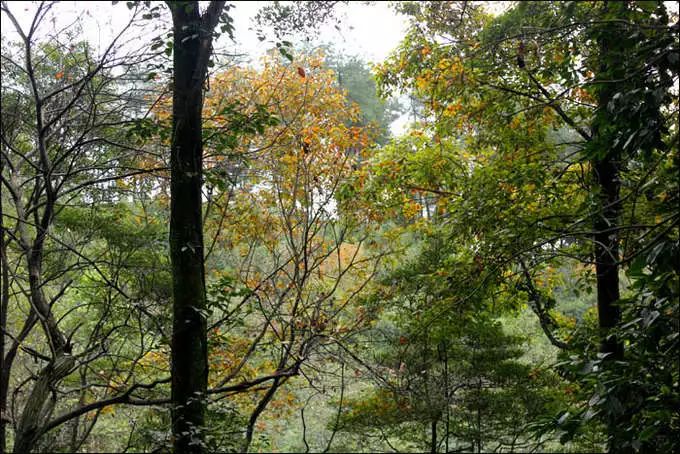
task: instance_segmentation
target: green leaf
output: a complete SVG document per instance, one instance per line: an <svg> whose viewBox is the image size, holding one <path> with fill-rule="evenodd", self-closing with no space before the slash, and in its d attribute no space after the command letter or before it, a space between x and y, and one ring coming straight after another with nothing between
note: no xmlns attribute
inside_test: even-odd
<svg viewBox="0 0 680 454"><path fill-rule="evenodd" d="M638 440L642 442L646 441L652 438L658 431L658 427L652 426L648 426L639 433Z"/></svg>

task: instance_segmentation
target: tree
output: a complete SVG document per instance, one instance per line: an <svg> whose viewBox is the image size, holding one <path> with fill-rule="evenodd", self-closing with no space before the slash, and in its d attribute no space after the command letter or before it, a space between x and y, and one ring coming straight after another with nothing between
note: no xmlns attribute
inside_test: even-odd
<svg viewBox="0 0 680 454"><path fill-rule="evenodd" d="M59 2L36 2L31 23L24 29L9 3L2 2L3 30L0 143L0 446L18 451L170 450L181 452L278 450L283 440L289 450L375 449L444 451L542 449L549 450L676 451L680 428L679 374L680 218L678 195L678 22L663 2L519 2L492 16L481 2L402 2L394 7L412 21L402 43L374 74L357 58L293 51L293 38L335 17L336 2L272 3L256 17L256 34L266 42L265 27L274 32L271 52L254 68L213 47L220 33L233 34L230 6L223 2L126 2L130 23L104 47L80 41L81 20L57 32ZM389 109L375 96L406 91L416 107L410 130L399 138L388 138ZM161 27L164 12L174 24L138 49L124 38L141 24ZM6 40L8 27L15 29L16 43Z"/></svg>
<svg viewBox="0 0 680 454"><path fill-rule="evenodd" d="M209 266L216 278L217 292L212 325L222 333L215 341L214 351L223 358L230 348L223 342L228 336L237 344L246 346L235 370L215 368L214 375L218 388L249 371L274 378L271 383L246 411L249 415L243 451L251 445L257 420L290 378L296 375L315 373L311 364L322 360L319 351L329 349L335 334L349 335L360 323L350 317L356 298L372 278L382 253L366 248L365 242L373 230L351 215L341 216L337 211L338 187L348 178L368 143L367 130L349 124L359 117L359 111L333 83L335 74L324 66L320 55L302 56L288 65L271 55L263 60L263 70L236 68L217 75L211 82L212 91L206 102L206 129L209 133L207 171L210 197L207 230L213 236ZM230 134L240 134L241 141L230 140Z"/></svg>
<svg viewBox="0 0 680 454"><path fill-rule="evenodd" d="M224 449L235 444L245 451L250 445L258 419L290 378L303 372L304 367L327 342L322 342L353 305L353 301L370 280L381 254L370 255L363 242L373 231L349 213L345 217L336 212L338 187L348 178L370 139L365 129L351 125L359 116L358 107L348 102L343 92L333 83L335 74L323 67L322 56L302 56L288 65L275 55L266 57L261 70L235 66L212 76L203 108L204 175L206 183L203 195L204 231L208 239L205 257L209 292L204 315L208 320L209 387L206 395L216 397L208 403L212 418L224 411L226 425L234 413L249 415L245 428L245 445L211 427L208 434L210 449ZM152 122L159 126L160 141L171 116L168 101L158 102ZM249 396L234 396L233 401L224 401L225 395L247 392ZM346 321L341 332L350 333L353 324ZM223 423L213 419L210 425ZM236 435L242 431L230 428Z"/></svg>
<svg viewBox="0 0 680 454"><path fill-rule="evenodd" d="M174 315L172 357L174 415L173 413L174 451L201 450L199 429L203 424L204 402L208 376L206 323L203 313L206 309L201 191L203 174L202 95L203 85L206 80L215 27L221 19L230 33L232 29L224 1L210 2L204 13L200 14L198 2L167 2L173 17L174 54L173 71L173 120L171 146L171 193L170 246L173 268L174 296L173 311ZM311 2L302 23L295 22L294 28L301 29L318 24L317 11L332 11L333 5L324 6L316 2ZM284 17L294 19L303 15L288 11ZM278 48L285 50L280 42ZM277 390L275 385L270 394ZM275 378L276 385L280 378Z"/></svg>
<svg viewBox="0 0 680 454"><path fill-rule="evenodd" d="M214 31L225 9L225 1L212 1L202 14L197 1L187 2L167 2L173 21L173 72L172 85L173 101L172 132L170 152L171 178L170 249L173 281L173 324L171 369L172 373L173 431L173 448L175 452L203 452L201 431L204 423L204 412L208 373L207 352L207 327L203 312L206 308L201 190L203 174L203 151L202 118L203 89L211 56Z"/></svg>
<svg viewBox="0 0 680 454"><path fill-rule="evenodd" d="M116 403L129 402L141 384L131 384L135 376L134 362L118 364L99 378L89 368L108 355L107 348L118 348L130 324L108 325L106 309L99 313L101 318L84 328L77 305L65 307L76 298L78 283L89 279L91 286L112 298L129 297L115 277L120 269L104 266L87 245L88 234L81 236L58 228L69 210L103 200L100 191L114 182L150 170L134 167L135 149L128 144L121 130L138 110L134 82L138 76L130 69L146 56L136 50L122 52L118 42L136 17L133 11L129 24L98 54L85 43L72 40L77 29L65 29L60 37L43 32L55 4L46 2L38 5L29 29L22 29L7 3L2 2L2 13L10 19L19 38L18 45L3 45L2 66L2 149L3 245L3 345L9 345L3 356L1 388L3 416L3 444L6 422L14 427L14 452L31 452L47 432L88 412ZM97 389L105 390L92 395L98 400L94 404L71 398ZM120 388L106 385L113 376L128 373ZM74 444L92 428L79 431L77 421L74 426ZM74 390L69 381L76 370L80 376L80 386ZM82 307L102 307L84 297ZM10 388L13 387L11 406L7 406ZM18 360L26 367L25 371L15 367ZM119 196L112 191L107 202ZM48 43L40 42L41 38L50 38ZM127 86L119 81L128 77ZM114 76L115 67L123 69Z"/></svg>
<svg viewBox="0 0 680 454"><path fill-rule="evenodd" d="M415 20L403 45L380 72L384 86L405 86L415 91L427 107L425 122L435 143L447 137L462 137L481 149L490 147L493 155L515 157L532 142L546 150L560 149L557 161L549 153L540 162L544 170L555 175L550 181L536 173L532 178L541 200L548 200L553 187L568 189L579 166L585 172L572 188L577 190L571 208L533 216L511 228L515 232L504 240L507 224L486 233L481 245L494 241L494 250L510 252L505 261L514 261L520 276L546 259L552 261L560 257L576 257L587 266L594 266L598 300L601 354L610 360L625 358L622 343L616 339L616 327L622 327L619 270L652 245L638 241L651 235L659 248L670 247L665 235L677 238L676 213L641 224L639 205L647 205L640 188L654 180L652 174L665 175L664 166L674 167L677 153L671 116L675 108L669 91L677 77L677 25L672 25L663 3L624 2L587 4L523 2L495 19L485 15L480 6L470 2L406 3L400 8ZM611 448L629 446L630 441L617 430L632 413L615 409L604 413L609 427ZM550 299L532 298L538 314L550 317ZM625 399L609 395L612 408ZM540 147L525 156L540 156ZM523 168L521 163L510 168L513 173ZM645 167L649 173L638 173L637 167ZM675 185L666 181L665 189Z"/></svg>
<svg viewBox="0 0 680 454"><path fill-rule="evenodd" d="M374 76L366 63L356 56L349 56L335 53L329 48L325 63L337 74L337 82L342 88L347 90L349 100L359 105L361 109L361 125L373 127L377 143L383 145L390 139L390 124L400 115L402 107L395 98L388 101L381 100L378 94Z"/></svg>
<svg viewBox="0 0 680 454"><path fill-rule="evenodd" d="M478 255L471 253L469 244L457 237L445 217L413 219L422 215L422 209L414 214L408 201L402 210L411 212L407 226L397 238L411 245L400 263L381 277L382 285L372 299L372 312L380 314L380 322L365 334L371 349L357 349L355 358L366 377L374 382L374 389L347 401L342 417L341 430L360 432L382 439L391 449L426 450L433 452L457 450L476 451L507 449L535 449L547 443L550 438L532 439L527 429L563 402L552 389L562 386L558 377L541 367L519 361L524 351L520 338L506 333L497 318L514 310L521 300L519 295L505 286L502 270L489 263L482 267ZM407 174L411 167L404 162L403 173ZM443 175L449 175L448 169L440 169ZM379 184L381 192L385 192L385 184Z"/></svg>

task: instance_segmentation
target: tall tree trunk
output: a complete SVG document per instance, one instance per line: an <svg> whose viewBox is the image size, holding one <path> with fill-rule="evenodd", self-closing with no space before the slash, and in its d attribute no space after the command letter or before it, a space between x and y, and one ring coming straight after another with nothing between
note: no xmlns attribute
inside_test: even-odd
<svg viewBox="0 0 680 454"><path fill-rule="evenodd" d="M477 399L476 418L476 422L477 428L475 435L477 448L477 452L480 453L482 452L482 446L481 409L481 393L482 383L480 377L477 384Z"/></svg>
<svg viewBox="0 0 680 454"><path fill-rule="evenodd" d="M596 187L597 209L594 221L594 248L597 285L597 295L600 335L600 351L605 354L611 368L614 360L623 360L625 347L612 331L620 324L621 318L619 279L619 229L621 221L622 203L620 195L622 164L625 153L617 135L624 131L628 120L613 103L620 94L641 86L639 78L630 75L641 74L628 57L631 51L630 44L621 38L621 33L630 33L619 25L617 21L634 21L630 15L631 5L627 2L604 2L603 7L604 17L612 21L596 31L599 63L597 92L598 109L593 122L592 165ZM628 410L617 411L610 409L604 413L609 435L607 450L611 452L624 452L632 450L621 433L630 425L633 414ZM619 389L614 393L610 393L608 399L621 402L629 401L631 397L628 390Z"/></svg>
<svg viewBox="0 0 680 454"><path fill-rule="evenodd" d="M598 202L599 212L596 216L594 223L594 241L597 288L597 299L601 340L600 349L602 353L608 353L611 359L621 359L623 355L623 344L610 332L620 322L621 312L617 304L620 297L618 269L619 253L619 241L616 229L619 224L619 215L621 207L620 198L619 167L616 153L610 153L604 159L593 162L593 168L599 191Z"/></svg>
<svg viewBox="0 0 680 454"><path fill-rule="evenodd" d="M5 335L7 327L7 314L9 299L9 273L7 267L6 244L5 240L4 217L2 198L2 183L0 186L0 280L0 372L0 453L6 452L6 442L7 404L9 377L9 369L5 363L5 340L10 338ZM4 170L4 159L0 155L0 175Z"/></svg>
<svg viewBox="0 0 680 454"><path fill-rule="evenodd" d="M431 422L431 441L430 452L434 454L435 453L437 453L437 421L438 420L434 419Z"/></svg>
<svg viewBox="0 0 680 454"><path fill-rule="evenodd" d="M173 12L175 22L173 116L173 132L171 150L171 190L170 251L173 281L172 385L174 452L201 452L201 446L192 444L192 439L198 442L201 437L196 434L204 424L204 401L208 376L205 309L205 293L203 251L201 188L202 168L202 80L195 82L193 76L197 63L199 40L190 38L191 34L201 23L197 5L190 8L177 7Z"/></svg>
<svg viewBox="0 0 680 454"><path fill-rule="evenodd" d="M623 355L623 344L610 332L620 322L621 312L617 304L620 298L619 281L619 245L618 230L621 210L620 191L620 150L614 144L610 133L606 132L615 121L608 107L614 95L623 88L620 83L610 82L625 79L624 62L614 57L623 57L623 52L617 47L615 30L604 29L597 38L600 64L598 78L602 81L597 88L598 109L592 127L591 154L596 157L591 161L596 186L597 210L593 224L594 230L594 251L597 286L597 302L601 344L600 349L602 353L607 353L609 359L621 359ZM611 6L623 12L626 8L625 2ZM610 6L605 2L604 11L607 12Z"/></svg>
<svg viewBox="0 0 680 454"><path fill-rule="evenodd" d="M167 2L172 13L174 34L173 109L171 152L171 187L170 250L173 284L173 324L171 366L172 383L171 387L173 444L175 453L199 453L205 451L201 432L204 422L205 400L208 376L205 279L204 274L202 218L202 127L203 87L212 45L212 34L225 2L212 2L201 17L198 2Z"/></svg>

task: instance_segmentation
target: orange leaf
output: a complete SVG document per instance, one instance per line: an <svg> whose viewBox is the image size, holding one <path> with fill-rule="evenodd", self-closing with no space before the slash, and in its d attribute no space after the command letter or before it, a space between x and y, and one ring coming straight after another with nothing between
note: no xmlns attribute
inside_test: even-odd
<svg viewBox="0 0 680 454"><path fill-rule="evenodd" d="M64 72L62 71L55 73L55 78L58 80L63 78L64 76Z"/></svg>

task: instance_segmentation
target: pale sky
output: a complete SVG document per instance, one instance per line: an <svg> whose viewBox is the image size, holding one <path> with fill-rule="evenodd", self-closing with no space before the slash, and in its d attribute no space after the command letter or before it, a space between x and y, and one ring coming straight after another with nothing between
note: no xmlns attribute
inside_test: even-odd
<svg viewBox="0 0 680 454"><path fill-rule="evenodd" d="M398 43L403 36L406 29L406 22L402 16L396 15L386 2L376 2L369 6L356 1L338 8L341 19L340 32L331 25L324 26L311 43L315 45L333 43L335 47L349 54L358 55L369 61L379 61L385 58ZM81 14L84 26L83 37L95 46L106 46L111 36L125 24L130 15L124 0L113 6L110 1L64 1L54 6L54 24L64 26ZM236 41L238 50L247 53L256 59L266 51L272 44L258 41L255 32L249 29L252 25L251 19L265 2L259 1L235 1L230 13L234 19ZM36 7L34 2L12 1L8 5L23 27L28 28ZM140 38L150 40L163 29L168 30L169 24L154 23L161 30L154 32L152 27L134 31L129 36L135 40ZM13 26L3 13L1 22L3 38L14 38ZM227 37L223 36L216 47L227 46L233 49L233 45ZM44 24L44 28L52 28L51 20Z"/></svg>
<svg viewBox="0 0 680 454"><path fill-rule="evenodd" d="M324 25L311 42L313 46L331 44L337 50L349 55L357 55L370 62L381 62L395 48L403 37L407 27L406 19L393 11L386 2L376 2L367 6L360 1L339 6L340 31L331 24ZM53 7L53 15L43 23L43 37L57 29L71 24L79 15L82 19L83 29L82 36L96 49L106 48L114 35L124 27L131 15L124 0L113 6L110 1L62 1ZM265 1L235 1L230 13L234 20L236 45L224 34L215 45L216 49L226 49L230 52L241 52L249 55L252 62L256 63L265 52L273 46L272 42L260 42L252 28L252 19ZM152 38L170 30L170 23L154 19L142 27L129 31L126 36L134 46L150 42ZM11 1L8 6L26 32L36 9L36 2ZM2 38L13 40L17 38L14 27L6 16L2 14ZM402 132L408 122L407 116L402 116L391 127L395 134Z"/></svg>
<svg viewBox="0 0 680 454"><path fill-rule="evenodd" d="M379 62L386 58L404 36L407 26L406 18L397 14L384 2L378 1L366 6L363 2L353 2L339 7L340 31L336 30L331 24L322 27L312 42L312 46L332 43L337 50L349 55L357 55L370 62ZM107 47L113 35L125 25L131 15L124 0L113 6L111 1L62 1L53 6L53 15L43 25L43 37L57 29L70 24L76 17L82 16L83 36L95 49ZM257 1L232 1L235 7L229 11L234 20L236 45L223 35L217 43L216 48L227 48L229 52L241 52L249 55L254 63L273 43L260 42L251 28L253 24L251 20L261 6L269 2ZM170 30L170 23L154 19L145 25L129 31L126 38L136 46L151 42L152 38ZM36 2L12 1L7 4L26 31L36 8ZM1 26L3 42L17 38L13 26L6 15L2 13ZM490 12L498 14L512 2L486 2ZM403 116L392 125L393 133L402 132L408 120L407 116ZM678 7L676 2L664 2L677 15Z"/></svg>
<svg viewBox="0 0 680 454"><path fill-rule="evenodd" d="M361 56L368 61L378 62L384 59L403 37L407 25L404 17L394 13L387 2L376 1L369 5L356 1L340 6L341 30L337 30L331 25L324 26L312 43L318 45L332 43L338 49L348 54ZM54 6L54 27L49 22L44 24L45 30L69 24L78 15L82 16L84 27L84 36L94 47L107 45L113 34L125 24L130 15L124 0L113 6L110 1L62 1ZM257 40L255 32L248 29L252 26L251 19L262 5L268 3L261 1L234 1L235 7L229 12L234 19L236 40L240 46L235 49L226 36L221 37L217 47L224 46L249 54L255 60L273 44L262 43ZM170 24L154 20L143 29L136 29L129 34L129 38L138 44L150 40L161 32L170 30ZM36 2L12 1L8 5L24 28L28 28L36 7ZM3 13L1 24L3 40L14 39L13 26ZM507 7L511 1L484 2L491 13L498 13ZM665 2L668 8L677 14L678 7L676 2Z"/></svg>
<svg viewBox="0 0 680 454"><path fill-rule="evenodd" d="M406 22L404 18L395 14L386 2L377 2L373 5L367 6L359 2L351 2L347 5L342 5L339 9L341 20L340 31L336 30L332 25L328 24L321 29L318 37L312 41L313 46L328 43L333 43L337 49L353 55L359 55L368 60L376 62L384 59L403 37L406 30ZM247 29L251 26L250 20L261 6L268 2L258 1L251 2L235 2L234 16L236 28L235 38L253 55L261 54L266 48L258 41L254 32Z"/></svg>

